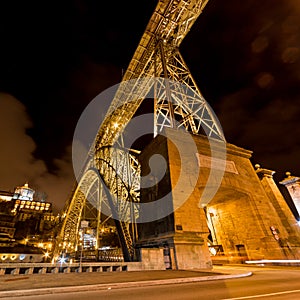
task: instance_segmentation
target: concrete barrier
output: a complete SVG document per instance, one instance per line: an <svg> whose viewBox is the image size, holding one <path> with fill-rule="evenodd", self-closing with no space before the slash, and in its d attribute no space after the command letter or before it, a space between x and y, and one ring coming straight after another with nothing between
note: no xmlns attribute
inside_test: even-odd
<svg viewBox="0 0 300 300"><path fill-rule="evenodd" d="M61 273L84 272L119 272L132 270L141 270L141 264L138 262L129 263L123 262L86 262L82 263L59 263L54 264L50 263L0 263L0 275L14 275L25 274L27 275L32 274Z"/></svg>

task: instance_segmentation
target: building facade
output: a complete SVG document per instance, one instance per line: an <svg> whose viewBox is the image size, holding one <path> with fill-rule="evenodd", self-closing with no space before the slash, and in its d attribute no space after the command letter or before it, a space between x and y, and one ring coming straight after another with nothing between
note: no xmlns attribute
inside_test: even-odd
<svg viewBox="0 0 300 300"><path fill-rule="evenodd" d="M27 183L22 186L17 187L13 193L9 192L1 192L0 203L1 208L0 215L0 262L4 262L17 261L21 262L40 261L45 253L49 256L54 246L55 227L58 219L52 214L52 203L35 198L35 192Z"/></svg>

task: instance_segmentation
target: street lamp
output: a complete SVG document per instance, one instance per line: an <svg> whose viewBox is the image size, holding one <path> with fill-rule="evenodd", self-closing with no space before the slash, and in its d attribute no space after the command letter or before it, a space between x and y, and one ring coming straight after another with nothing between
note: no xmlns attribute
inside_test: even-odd
<svg viewBox="0 0 300 300"><path fill-rule="evenodd" d="M48 262L47 261L50 255L49 252L45 252L44 255L44 262Z"/></svg>

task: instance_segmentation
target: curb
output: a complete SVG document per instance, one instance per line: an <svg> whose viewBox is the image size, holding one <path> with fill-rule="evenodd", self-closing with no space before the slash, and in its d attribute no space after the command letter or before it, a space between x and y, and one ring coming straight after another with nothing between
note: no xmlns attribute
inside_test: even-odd
<svg viewBox="0 0 300 300"><path fill-rule="evenodd" d="M116 289L133 287L137 287L169 284L184 283L199 282L204 281L219 280L239 278L251 276L253 272L247 272L242 274L222 275L195 277L168 279L140 281L126 282L116 283L87 285L77 286L56 287L46 288L32 289L9 291L0 291L0 298L8 297L23 296L43 295L48 294L62 293L75 292L79 292L97 290Z"/></svg>

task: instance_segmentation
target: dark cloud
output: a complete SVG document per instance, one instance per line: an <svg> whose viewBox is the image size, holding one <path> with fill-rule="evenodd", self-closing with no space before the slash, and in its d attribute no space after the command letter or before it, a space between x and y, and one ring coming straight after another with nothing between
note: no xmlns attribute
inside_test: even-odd
<svg viewBox="0 0 300 300"><path fill-rule="evenodd" d="M291 103L287 103L284 99L276 98L253 111L252 106L252 99L255 97L254 90L243 90L224 98L222 102L218 104L217 109L220 113L219 118L225 132L228 133L227 138L230 142L234 141L234 144L248 149L254 151L252 160L254 164L258 162L261 166L275 170L278 174L278 179L282 179L286 171L290 171L296 174L299 170L300 143L295 137L300 135L299 117L300 115L300 99ZM242 101L243 105L238 104Z"/></svg>
<svg viewBox="0 0 300 300"><path fill-rule="evenodd" d="M211 104L218 116L223 127L226 137L229 142L253 151L253 162L276 171L279 180L288 170L295 174L300 174L300 141L295 137L299 135L300 99L299 77L300 70L300 4L297 0L283 1L276 0L256 1L247 0L238 5L235 1L209 1L205 10L198 20L196 25L186 38L182 52L206 99Z"/></svg>
<svg viewBox="0 0 300 300"><path fill-rule="evenodd" d="M0 93L0 117L1 127L0 136L1 144L0 167L1 189L11 189L18 183L22 184L26 181L31 179L37 173L39 174L45 171L45 164L41 161L34 158L32 154L35 148L35 144L31 137L26 134L26 130L32 126L32 124L26 113L25 106L11 96Z"/></svg>
<svg viewBox="0 0 300 300"><path fill-rule="evenodd" d="M1 153L0 158L0 190L8 190L12 191L15 187L28 182L30 186L38 192L47 194L49 201L53 202L55 211L62 208L66 199L69 194L74 183L73 171L71 161L71 152L69 148L66 155L60 159L54 158L53 162L57 168L55 173L49 172L44 161L40 159L35 158L33 154L36 148L34 140L27 134L27 130L33 126L33 125L26 111L25 106L16 99L8 94L0 93L0 135L1 145L0 149Z"/></svg>

